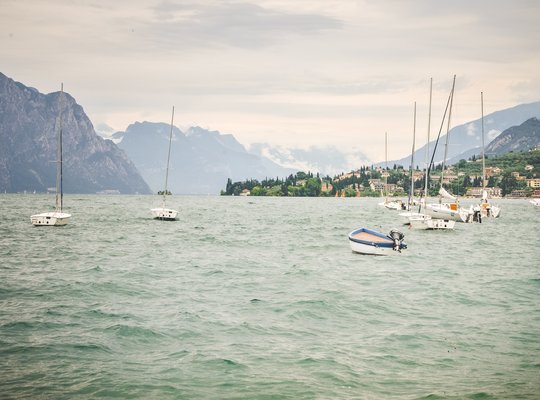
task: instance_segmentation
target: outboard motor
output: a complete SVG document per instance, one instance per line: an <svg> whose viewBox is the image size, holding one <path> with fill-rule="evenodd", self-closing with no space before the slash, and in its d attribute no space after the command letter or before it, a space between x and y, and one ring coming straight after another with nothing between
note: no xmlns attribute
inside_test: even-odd
<svg viewBox="0 0 540 400"><path fill-rule="evenodd" d="M393 250L396 251L401 252L401 245L404 238L404 234L396 229L392 229L388 235L393 241L394 243Z"/></svg>

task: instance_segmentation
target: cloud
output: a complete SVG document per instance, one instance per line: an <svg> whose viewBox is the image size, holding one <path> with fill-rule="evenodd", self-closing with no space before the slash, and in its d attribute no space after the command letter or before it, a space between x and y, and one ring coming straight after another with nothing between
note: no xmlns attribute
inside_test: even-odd
<svg viewBox="0 0 540 400"><path fill-rule="evenodd" d="M476 136L477 132L477 131L476 127L474 123L470 123L466 125L466 133L467 135L472 137Z"/></svg>
<svg viewBox="0 0 540 400"><path fill-rule="evenodd" d="M149 34L147 38L152 44L165 47L173 51L181 51L187 48L205 48L230 47L248 49L259 49L287 39L288 35L312 35L328 30L341 29L343 25L340 20L327 16L310 13L294 13L263 7L253 3L220 1L212 2L195 2L191 3L167 1L159 4L153 9L155 18L144 23L142 28Z"/></svg>
<svg viewBox="0 0 540 400"><path fill-rule="evenodd" d="M399 158L410 145L413 101L418 103L417 132L427 127L429 76L434 78L432 134L441 120L453 75L457 73L457 85L451 123L456 124L479 119L479 91L485 92L485 110L489 112L537 100L540 86L540 55L538 48L540 4L535 0L521 0L516 3L494 0L440 2L429 0L348 1L332 0L293 1L283 0L188 0L109 2L102 0L48 0L4 0L0 9L0 43L3 73L43 92L56 91L61 81L83 107L95 124L103 121L119 130L138 120L168 121L170 104L179 107L179 124L197 124L231 132L245 143L260 141L286 145L334 145L343 150L358 144L363 152L373 159L384 157L384 140L376 136L388 131L392 138L388 157Z"/></svg>
<svg viewBox="0 0 540 400"><path fill-rule="evenodd" d="M495 139L496 137L500 135L501 131L499 130L492 129L488 131L486 135L486 142L489 143Z"/></svg>

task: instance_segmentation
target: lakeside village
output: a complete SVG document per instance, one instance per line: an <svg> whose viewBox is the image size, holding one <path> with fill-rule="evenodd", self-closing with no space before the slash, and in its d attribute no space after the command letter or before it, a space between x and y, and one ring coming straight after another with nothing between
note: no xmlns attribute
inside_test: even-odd
<svg viewBox="0 0 540 400"><path fill-rule="evenodd" d="M358 170L340 174L332 178L328 176L324 177L310 173L300 172L283 179L271 178L260 181L253 179L233 183L230 178L220 195L247 196L354 197L408 196L412 178L414 182L414 196L420 196L423 192L425 171L416 167L413 171L394 164L393 167L362 167ZM491 158L486 155L486 190L491 198L540 198L540 145L528 152L511 153ZM437 196L442 175L443 187L455 195L463 197L481 197L483 184L482 179L482 159L474 156L467 160L461 160L456 164L446 167L443 174L442 164L436 166L430 171L429 182L429 196Z"/></svg>

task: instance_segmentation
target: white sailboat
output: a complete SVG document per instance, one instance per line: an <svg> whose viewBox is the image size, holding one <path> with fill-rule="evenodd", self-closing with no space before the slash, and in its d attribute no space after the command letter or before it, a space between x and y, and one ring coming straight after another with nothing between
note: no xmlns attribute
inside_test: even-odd
<svg viewBox="0 0 540 400"><path fill-rule="evenodd" d="M31 223L35 226L62 226L67 224L71 216L71 214L63 212L63 183L62 174L63 170L62 165L63 162L62 157L62 125L63 99L64 95L63 90L63 85L62 83L59 98L59 112L58 121L55 127L58 126L57 132L57 144L56 177L56 192L55 209L54 211L37 214L31 216Z"/></svg>
<svg viewBox="0 0 540 400"><path fill-rule="evenodd" d="M450 95L447 104L448 116L446 136L445 151L441 173L439 195L439 202L435 203L427 204L425 208L425 213L435 219L439 219L452 220L458 222L467 222L471 220L472 216L471 210L461 207L458 202L457 198L449 193L443 188L445 164L447 157L449 133L450 129L451 113L453 103L453 99L455 87L455 74ZM436 145L433 154L434 157L436 150ZM442 128L442 124L439 133L439 138ZM442 202L444 198L446 201Z"/></svg>
<svg viewBox="0 0 540 400"><path fill-rule="evenodd" d="M169 193L167 189L168 183L168 175L169 171L170 157L172 138L173 125L174 117L174 107L173 105L172 112L171 124L170 128L169 143L167 161L164 190L162 194L163 198L161 207L153 208L150 210L152 215L155 219L163 220L172 221L176 220L178 212L177 210L171 209L166 207L166 197Z"/></svg>
<svg viewBox="0 0 540 400"><path fill-rule="evenodd" d="M451 220L448 218L434 218L426 213L427 209L426 202L428 190L429 176L431 162L428 163L429 157L430 126L431 114L432 92L432 78L430 81L430 98L429 105L428 128L426 150L426 167L424 187L424 192L425 196L420 202L419 211L416 213L411 211L406 216L411 228L423 230L439 230L444 229L449 230L454 229L455 221ZM435 146L434 155L437 148Z"/></svg>
<svg viewBox="0 0 540 400"><path fill-rule="evenodd" d="M377 204L391 210L402 210L402 204L401 200L392 200L392 201L388 199L388 178L387 180L388 175L387 152L387 132L385 132L385 164L384 181L385 179L384 188L384 192L385 200Z"/></svg>
<svg viewBox="0 0 540 400"><path fill-rule="evenodd" d="M481 115L482 137L482 169L483 173L482 178L482 184L483 188L482 193L482 199L479 206L482 217L491 217L498 218L501 210L500 207L494 205L489 202L489 198L488 193L486 189L485 156L484 128L484 122L483 99L483 92L481 92Z"/></svg>
<svg viewBox="0 0 540 400"><path fill-rule="evenodd" d="M414 112L413 135L413 140L411 156L411 162L410 167L411 171L410 176L411 181L410 190L406 207L406 211L400 213L399 215L406 226L410 223L409 218L413 216L421 215L417 212L413 211L413 207L415 203L414 198L414 162L416 127L416 101L414 104Z"/></svg>

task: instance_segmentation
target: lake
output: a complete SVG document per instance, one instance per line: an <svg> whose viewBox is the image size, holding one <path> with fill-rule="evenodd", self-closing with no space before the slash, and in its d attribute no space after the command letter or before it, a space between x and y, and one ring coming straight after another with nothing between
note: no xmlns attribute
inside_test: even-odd
<svg viewBox="0 0 540 400"><path fill-rule="evenodd" d="M152 221L149 209L160 204L158 196L65 195L66 211L74 215L66 227L33 227L29 215L52 210L54 195L0 195L0 398L259 399L337 399L420 398L537 399L540 392L540 248L538 242L540 211L525 200L500 200L501 217L478 224L456 224L455 231L413 231L400 224L396 213L378 206L379 198L283 198L171 196L166 205L180 210L178 222ZM409 248L399 256L375 257L351 253L347 233L362 226L386 232L399 227Z"/></svg>

